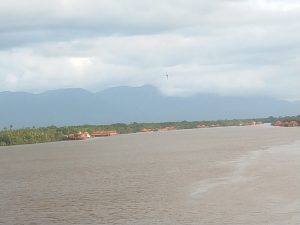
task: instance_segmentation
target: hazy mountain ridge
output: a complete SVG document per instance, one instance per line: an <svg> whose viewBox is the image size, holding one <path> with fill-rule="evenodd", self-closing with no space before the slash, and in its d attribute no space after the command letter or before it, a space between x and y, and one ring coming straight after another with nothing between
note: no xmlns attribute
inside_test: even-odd
<svg viewBox="0 0 300 225"><path fill-rule="evenodd" d="M62 89L49 91L39 94L34 94L22 92L0 92L0 99L1 108L0 113L0 127L7 127L11 124L15 127L23 127L55 125L59 126L68 125L91 124L106 124L122 122L126 123L135 122L155 122L170 121L193 120L206 120L260 117L294 115L299 114L300 110L300 102L291 102L273 99L269 97L260 96L258 97L228 97L205 94L201 94L190 97L170 97L162 95L157 89L151 86L144 86L140 87L117 87L94 93L81 89Z"/></svg>

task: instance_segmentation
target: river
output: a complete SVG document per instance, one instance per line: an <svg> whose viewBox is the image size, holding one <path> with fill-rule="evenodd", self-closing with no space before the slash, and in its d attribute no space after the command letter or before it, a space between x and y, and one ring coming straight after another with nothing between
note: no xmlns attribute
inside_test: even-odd
<svg viewBox="0 0 300 225"><path fill-rule="evenodd" d="M170 225L192 224L199 225L222 225L226 224L237 225L275 225L300 224L300 128L282 128L260 125L258 126L198 129L163 132L131 134L105 138L98 138L85 141L72 141L18 146L0 147L0 224L10 225L15 224L60 224L77 224Z"/></svg>

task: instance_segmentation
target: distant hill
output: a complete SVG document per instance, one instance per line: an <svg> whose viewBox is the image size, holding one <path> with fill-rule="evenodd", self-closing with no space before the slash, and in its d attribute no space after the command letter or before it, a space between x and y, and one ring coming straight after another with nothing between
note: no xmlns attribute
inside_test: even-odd
<svg viewBox="0 0 300 225"><path fill-rule="evenodd" d="M67 125L94 124L102 124L140 122L156 122L171 121L194 120L204 120L254 118L274 116L298 115L300 111L300 102L292 102L284 101L262 96L250 97L224 97L215 95L201 94L190 97L168 97L163 95L155 88L151 86L144 86L140 87L117 87L94 93L81 89L64 89L49 91L39 94L33 94L22 92L0 92L0 128L7 127L11 124L15 127L47 126L52 125L60 126Z"/></svg>

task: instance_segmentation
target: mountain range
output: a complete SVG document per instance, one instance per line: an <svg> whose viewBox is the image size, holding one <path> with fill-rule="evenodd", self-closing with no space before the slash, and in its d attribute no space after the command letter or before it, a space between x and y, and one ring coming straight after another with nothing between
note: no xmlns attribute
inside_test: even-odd
<svg viewBox="0 0 300 225"><path fill-rule="evenodd" d="M128 123L135 122L160 122L189 120L187 121L202 120L233 119L252 118L259 118L271 116L275 116L298 115L300 111L300 101L291 102L283 100L278 100L270 97L262 96L241 97L221 96L210 94L200 94L189 97L172 97L163 95L159 90L152 86L147 85L139 87L117 87L94 93L81 89L62 89L50 91L39 94L35 94L23 92L0 92L0 128L12 126L17 127L48 126L53 125L60 126L71 125L94 124Z"/></svg>

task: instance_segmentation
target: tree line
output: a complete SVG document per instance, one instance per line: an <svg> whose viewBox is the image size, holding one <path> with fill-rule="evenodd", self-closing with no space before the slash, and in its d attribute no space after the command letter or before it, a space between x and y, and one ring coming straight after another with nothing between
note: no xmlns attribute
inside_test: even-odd
<svg viewBox="0 0 300 225"><path fill-rule="evenodd" d="M49 142L67 140L67 135L71 133L77 133L81 131L86 131L90 133L99 130L116 130L119 134L135 133L140 131L144 128L156 130L166 127L173 127L176 129L190 129L197 128L197 126L202 125L209 127L212 126L232 126L247 125L252 123L250 122L265 123L271 123L278 120L284 121L287 120L295 120L300 122L300 115L295 117L272 117L257 119L231 120L203 121L186 121L174 122L152 123L129 123L131 124L120 123L109 125L90 125L72 126L68 126L60 127L52 126L37 128L33 127L31 128L13 129L12 125L9 126L9 129L5 128L0 131L0 146L18 145L25 144L29 144Z"/></svg>

